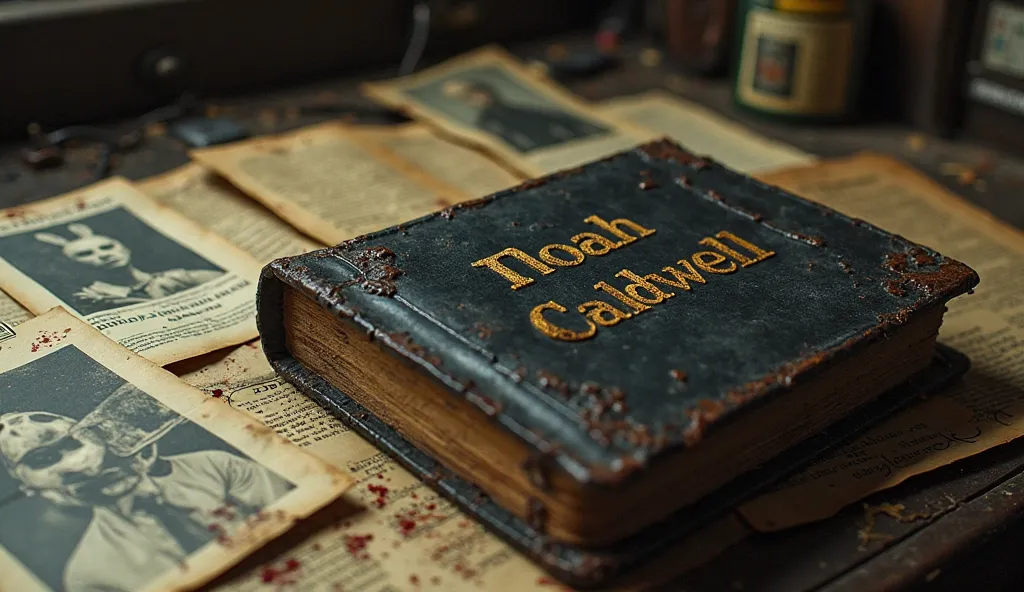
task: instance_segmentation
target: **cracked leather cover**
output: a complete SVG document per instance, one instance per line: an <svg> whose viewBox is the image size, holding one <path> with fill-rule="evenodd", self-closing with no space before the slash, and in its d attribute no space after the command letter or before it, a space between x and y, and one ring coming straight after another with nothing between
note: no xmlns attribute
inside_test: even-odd
<svg viewBox="0 0 1024 592"><path fill-rule="evenodd" d="M267 358L281 374L486 525L558 575L577 584L597 583L681 536L821 450L875 420L923 390L933 391L966 370L965 358L945 350L922 376L857 410L825 431L651 529L604 550L586 550L553 543L493 502L480 503L479 489L449 473L341 392L291 357L285 345L281 309L284 288L298 290L338 317L371 335L384 350L405 359L481 410L480 422L496 422L584 483L612 485L627 479L663 453L690 447L724 423L783 393L844 357L855 354L921 313L973 288L979 279L972 269L924 247L689 154L668 141L650 143L577 169L556 174L323 250L274 262L265 268L259 292L259 326ZM700 244L723 230L775 254L728 274L703 273L705 283L690 282L691 290L659 286L675 295L613 326L601 326L588 340L564 341L545 335L531 324L530 311L549 300L565 306L567 313L546 312L549 318L577 332L587 329L583 315L573 315L576 305L596 298L630 309L593 286L602 281L621 289L631 281L615 275L625 268L641 276L657 272L709 247ZM555 266L547 276L518 261L508 266L536 281L513 291L507 278L474 263L512 246L536 258L546 244L572 245L571 235L602 230L583 221L590 215L609 221L623 217L655 232L601 256L589 255L576 266Z"/></svg>
<svg viewBox="0 0 1024 592"><path fill-rule="evenodd" d="M618 482L666 451L694 445L709 431L880 339L919 312L974 288L978 276L965 265L894 235L686 153L670 142L660 141L545 178L317 252L272 262L261 281L259 324L270 361L285 355L278 311L282 283L299 290L335 314L371 333L381 347L407 359L482 410L481 421L494 421L555 461L581 482ZM624 269L643 275L658 272L695 252L712 250L699 242L723 230L776 254L730 274L702 273L706 280L689 291L668 287L676 295L583 341L561 341L542 334L530 322L531 309L550 300L565 306L569 313L548 312L548 317L579 332L587 321L573 310L578 304L596 299L618 302L592 287L603 281L622 289L630 281L614 275ZM570 235L599 229L582 221L593 214L607 220L626 218L656 232L601 256L586 256L584 263L543 275L517 262L508 264L536 281L515 291L499 273L471 264L513 246L535 257L546 244L570 244Z"/></svg>

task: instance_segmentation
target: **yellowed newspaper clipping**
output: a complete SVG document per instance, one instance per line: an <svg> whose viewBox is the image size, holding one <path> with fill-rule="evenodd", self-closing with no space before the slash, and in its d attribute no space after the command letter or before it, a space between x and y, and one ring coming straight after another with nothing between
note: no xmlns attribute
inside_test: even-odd
<svg viewBox="0 0 1024 592"><path fill-rule="evenodd" d="M437 179L418 166L396 158L375 144L361 140L352 127L341 123L328 123L275 137L261 138L219 147L195 151L192 156L202 164L217 172L293 226L322 243L331 245L442 209L470 197L460 190Z"/></svg>
<svg viewBox="0 0 1024 592"><path fill-rule="evenodd" d="M812 164L817 160L814 156L781 142L770 140L743 126L730 121L709 109L659 90L632 96L619 97L600 103L597 108L602 112L648 130L654 135L668 136L696 155L708 156L730 168L749 174L778 168Z"/></svg>
<svg viewBox="0 0 1024 592"><path fill-rule="evenodd" d="M595 109L551 80L531 73L519 60L499 47L489 46L459 56L410 76L382 82L364 83L363 92L384 105L400 110L448 135L480 149L526 176L533 177L580 165L605 156L628 149L656 135Z"/></svg>
<svg viewBox="0 0 1024 592"><path fill-rule="evenodd" d="M970 356L973 366L962 383L893 417L788 480L777 489L741 507L740 512L757 530L776 530L829 517L848 504L914 476L1009 441L1024 433L1024 302L1019 298L1024 278L1024 235L954 196L924 176L891 158L868 154L764 175L762 179L931 247L972 266L982 278L976 292L950 302L938 339Z"/></svg>
<svg viewBox="0 0 1024 592"><path fill-rule="evenodd" d="M423 124L412 123L392 126L361 126L352 128L365 141L377 144L397 158L417 165L441 181L455 187L471 198L482 197L518 184L527 178L502 166L481 152L443 138Z"/></svg>
<svg viewBox="0 0 1024 592"><path fill-rule="evenodd" d="M265 264L277 258L295 255L321 248L325 246L302 234L258 202L248 197L222 178L200 165L192 163L165 174L136 183L136 187L163 205L176 211L239 247L261 264Z"/></svg>
<svg viewBox="0 0 1024 592"><path fill-rule="evenodd" d="M65 307L115 341L161 365L250 340L257 336L254 297L260 270L258 262L223 239L208 232L186 218L155 203L123 179L114 178L65 195L0 212L0 287L30 311L37 314L57 305Z"/></svg>
<svg viewBox="0 0 1024 592"><path fill-rule="evenodd" d="M32 314L5 293L0 290L0 322L7 326L9 332L12 327L31 318Z"/></svg>

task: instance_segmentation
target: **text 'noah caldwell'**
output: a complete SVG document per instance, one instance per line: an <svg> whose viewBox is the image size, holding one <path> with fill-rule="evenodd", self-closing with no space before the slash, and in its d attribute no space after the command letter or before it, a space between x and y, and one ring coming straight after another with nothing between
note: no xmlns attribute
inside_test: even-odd
<svg viewBox="0 0 1024 592"><path fill-rule="evenodd" d="M711 250L697 251L687 258L679 259L674 266L663 267L660 273L638 274L624 268L614 276L632 282L619 289L603 280L592 287L606 298L590 300L576 306L574 313L558 302L548 301L533 308L529 315L532 326L553 340L578 341L595 337L599 327L611 327L677 295L675 290L692 291L692 284L705 284L711 276L735 273L740 268L754 265L776 254L724 230L697 242ZM584 232L571 236L572 244L552 244L544 246L535 257L515 248L508 248L472 263L473 267L489 269L509 282L511 290L518 290L537 282L534 277L523 275L505 264L516 260L531 270L530 275L550 275L559 267L573 267L583 264L588 256L602 256L654 234L656 230L624 218L606 221L597 216L589 216L583 220L608 234ZM562 315L577 313L584 318L575 320ZM565 327L586 325L582 331Z"/></svg>

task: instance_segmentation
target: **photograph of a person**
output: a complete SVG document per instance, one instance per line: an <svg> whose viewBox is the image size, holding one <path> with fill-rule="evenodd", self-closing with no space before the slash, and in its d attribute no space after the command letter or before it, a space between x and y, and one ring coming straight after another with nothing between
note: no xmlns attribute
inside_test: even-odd
<svg viewBox="0 0 1024 592"><path fill-rule="evenodd" d="M12 265L41 285L83 316L98 312L162 298L182 292L223 276L224 270L186 247L168 238L123 208L114 209L70 222L0 238L0 253Z"/></svg>
<svg viewBox="0 0 1024 592"><path fill-rule="evenodd" d="M498 65L480 65L437 77L423 85L406 90L407 94L431 109L442 112L449 117L493 136L519 152L524 153L611 133L609 129L580 115L569 112L557 103L542 95Z"/></svg>
<svg viewBox="0 0 1024 592"><path fill-rule="evenodd" d="M0 375L0 546L52 590L72 592L135 591L169 570L178 569L185 559L207 544L227 538L249 518L283 497L294 485L209 432L181 416L71 345Z"/></svg>

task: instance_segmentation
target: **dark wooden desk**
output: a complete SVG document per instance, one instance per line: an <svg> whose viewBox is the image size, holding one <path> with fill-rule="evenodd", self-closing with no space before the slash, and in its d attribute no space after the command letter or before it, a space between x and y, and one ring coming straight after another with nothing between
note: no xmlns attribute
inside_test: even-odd
<svg viewBox="0 0 1024 592"><path fill-rule="evenodd" d="M874 531L893 537L860 550L857 533L863 524L863 509L856 503L832 519L770 535L752 535L665 588L673 590L852 590L908 589L923 586L938 589L1020 589L1024 568L1020 556L1024 543L1024 439L912 479L898 487L872 496L867 502L904 504L908 513L929 512L932 517L905 523L880 517ZM588 99L595 100L666 87L765 134L821 156L839 156L867 150L890 154L909 162L958 194L1024 230L1024 160L973 143L925 138L922 147L907 141L912 130L903 125L872 121L845 127L792 127L762 122L736 113L731 107L727 81L682 80L664 66L645 67L636 59L643 45L627 47L621 67L589 79L569 82L568 87ZM325 93L339 101L369 107L356 91L357 82L368 77L388 77L389 72L374 72L300 87L211 101L256 134L283 131L331 118L325 115L283 116L287 107L304 104ZM69 151L66 165L49 171L32 171L19 162L19 143L0 144L0 207L7 207L66 192L90 182L97 151L87 148ZM137 180L187 163L185 148L171 137L150 137L141 148L117 158L113 172ZM961 185L955 177L941 175L943 163L989 164L985 188ZM548 42L536 42L512 48L528 59L542 54Z"/></svg>

